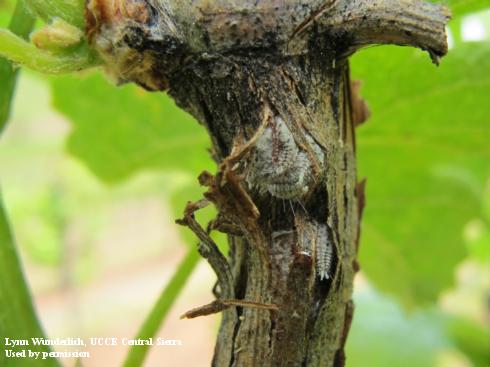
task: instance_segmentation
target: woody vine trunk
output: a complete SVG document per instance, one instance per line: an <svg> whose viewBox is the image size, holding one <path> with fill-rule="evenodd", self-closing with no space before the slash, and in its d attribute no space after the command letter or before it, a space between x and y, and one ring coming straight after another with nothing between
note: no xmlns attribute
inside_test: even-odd
<svg viewBox="0 0 490 367"><path fill-rule="evenodd" d="M188 312L186 316L193 317L221 311L223 315L213 360L213 366L284 366L339 367L345 364L344 347L353 315L352 291L360 229L360 220L364 199L364 185L356 177L355 128L368 114L364 103L357 94L357 85L350 82L347 57L360 48L372 43L390 43L415 46L427 51L435 63L447 52L444 26L450 16L444 7L413 0L281 0L267 1L237 0L231 1L183 0L89 0L86 5L87 33L92 45L104 60L109 74L120 82L134 82L151 91L165 90L206 128L212 141L212 154L218 165L218 172L201 174L200 183L209 188L203 200L188 205L181 223L190 227L200 240L199 250L217 273L216 302ZM219 214L205 231L194 218L194 212L211 203L217 207ZM226 259L208 235L214 229L228 234L230 253Z"/></svg>
<svg viewBox="0 0 490 367"><path fill-rule="evenodd" d="M170 92L179 104L194 114L210 132L217 161L222 162L242 146L234 146L237 135L244 142L250 141L262 122L278 114L286 121L301 121L299 126L292 124L301 135L315 130L324 135L322 171L311 193L301 198L279 198L244 188L240 177L223 164L221 174L226 176L208 183L210 190L206 195L218 207L220 215L213 227L229 232L232 293L225 296L264 304L277 305L277 311L250 307L239 307L226 310L222 322L214 359L215 366L314 366L343 365L343 349L353 312L351 298L358 234L362 190L357 190L354 131L351 109L347 63L327 64L319 54L281 59L269 57L229 57L203 62L179 77ZM328 279L318 277L316 254L322 241L330 241L334 248ZM217 77L216 70L226 72Z"/></svg>

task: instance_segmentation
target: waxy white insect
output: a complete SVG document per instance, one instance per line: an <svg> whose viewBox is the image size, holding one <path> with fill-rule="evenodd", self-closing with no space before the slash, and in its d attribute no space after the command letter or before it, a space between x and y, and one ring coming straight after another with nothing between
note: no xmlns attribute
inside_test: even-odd
<svg viewBox="0 0 490 367"><path fill-rule="evenodd" d="M274 116L269 124L255 144L253 154L250 163L247 177L247 181L250 187L257 187L260 193L269 192L272 196L283 199L287 199L300 198L306 194L315 180L312 173L312 164L308 155L305 151L299 148L291 132L283 119L279 116ZM307 139L319 161L322 165L324 160L322 151L320 147L309 134L305 134Z"/></svg>
<svg viewBox="0 0 490 367"><path fill-rule="evenodd" d="M327 225L323 224L317 224L316 249L316 268L317 276L321 279L319 280L330 279L331 275L334 255L334 248L331 240L329 236Z"/></svg>

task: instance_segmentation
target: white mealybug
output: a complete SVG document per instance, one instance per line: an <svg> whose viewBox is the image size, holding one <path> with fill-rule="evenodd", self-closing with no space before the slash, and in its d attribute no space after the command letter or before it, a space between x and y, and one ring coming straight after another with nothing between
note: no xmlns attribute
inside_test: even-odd
<svg viewBox="0 0 490 367"><path fill-rule="evenodd" d="M317 228L316 247L316 269L318 277L322 280L326 279L330 279L331 273L331 269L333 262L334 254L334 250L332 242L329 237L327 225L323 224L318 224Z"/></svg>
<svg viewBox="0 0 490 367"><path fill-rule="evenodd" d="M268 192L275 197L283 199L291 199L301 197L307 193L314 179L312 172L312 165L307 153L298 147L291 132L283 119L279 116L275 116L255 144L251 160L249 166L249 171L247 177L247 181L251 187L256 186L261 193ZM308 133L306 137L320 163L323 164L323 153L320 147Z"/></svg>

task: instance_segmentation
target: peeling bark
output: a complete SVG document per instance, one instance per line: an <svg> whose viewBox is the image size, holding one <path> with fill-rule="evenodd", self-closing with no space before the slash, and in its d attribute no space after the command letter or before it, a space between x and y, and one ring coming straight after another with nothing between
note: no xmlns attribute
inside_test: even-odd
<svg viewBox="0 0 490 367"><path fill-rule="evenodd" d="M355 128L369 116L366 105L358 95L358 84L350 83L347 57L361 47L374 43L391 43L414 46L427 50L435 63L447 52L445 25L449 16L446 8L413 0L282 0L262 1L240 0L90 0L87 4L87 32L93 45L106 61L108 73L120 82L134 82L150 90L166 90L182 108L191 113L209 132L219 169L215 175L203 172L199 181L208 188L204 201L189 205L181 224L189 226L201 241L199 250L218 274L217 301L186 314L191 317L222 311L223 315L213 361L213 366L345 366L344 348L355 309L351 299L354 274L359 268L356 258L360 231L360 219L364 205L364 184L356 181ZM193 218L194 211L210 202L218 208L219 215L207 230L219 230L228 234L230 253L229 260L223 257L204 229Z"/></svg>

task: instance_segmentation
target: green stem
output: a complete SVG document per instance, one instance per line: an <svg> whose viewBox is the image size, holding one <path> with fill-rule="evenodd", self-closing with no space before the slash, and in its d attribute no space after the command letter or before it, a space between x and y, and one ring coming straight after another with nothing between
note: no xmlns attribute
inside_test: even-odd
<svg viewBox="0 0 490 367"><path fill-rule="evenodd" d="M88 49L82 48L79 52L62 55L55 54L48 51L42 50L37 48L32 44L15 35L8 30L0 29L0 55L5 56L13 62L37 71L48 74L63 74L78 71L92 67L97 64L96 58L92 55Z"/></svg>
<svg viewBox="0 0 490 367"><path fill-rule="evenodd" d="M18 69L15 69L7 59L0 58L0 134L5 126L9 117L11 108L11 101L14 91L18 73ZM24 0L19 0L14 11L9 27L12 32L23 38L27 38L33 27L35 22L35 18L31 14L26 7Z"/></svg>
<svg viewBox="0 0 490 367"><path fill-rule="evenodd" d="M44 334L40 324L37 318L28 287L27 286L8 221L7 216L0 196L0 309L0 336L3 341L6 337L14 339L29 339L35 337L43 338ZM48 358L43 360L23 359L14 359L4 363L5 353L2 351L0 355L0 366L25 367L37 366L42 367L61 367L55 358ZM38 346L30 345L29 349L38 352L44 352L48 353L52 350L47 346ZM16 352L22 350L13 348ZM11 349L6 346L5 349Z"/></svg>
<svg viewBox="0 0 490 367"><path fill-rule="evenodd" d="M147 339L155 336L177 297L185 285L196 266L200 258L196 250L189 250L189 251L170 281L167 285L142 326L136 338L143 339ZM123 367L137 367L142 366L150 346L144 346L133 346L130 350Z"/></svg>

